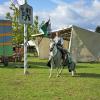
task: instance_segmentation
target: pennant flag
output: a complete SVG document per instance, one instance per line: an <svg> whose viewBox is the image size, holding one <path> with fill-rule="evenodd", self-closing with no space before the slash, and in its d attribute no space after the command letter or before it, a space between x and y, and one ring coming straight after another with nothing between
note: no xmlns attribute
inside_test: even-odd
<svg viewBox="0 0 100 100"><path fill-rule="evenodd" d="M41 28L44 34L44 36L48 36L49 33L50 35L51 30L51 26L50 19L42 25Z"/></svg>
<svg viewBox="0 0 100 100"><path fill-rule="evenodd" d="M11 3L16 4L14 5L18 4L18 1L17 0L11 0Z"/></svg>

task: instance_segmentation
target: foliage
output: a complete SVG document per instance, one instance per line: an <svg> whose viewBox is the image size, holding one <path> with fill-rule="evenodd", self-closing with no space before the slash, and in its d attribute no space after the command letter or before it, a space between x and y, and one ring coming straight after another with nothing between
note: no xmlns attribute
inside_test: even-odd
<svg viewBox="0 0 100 100"><path fill-rule="evenodd" d="M19 45L19 44L23 43L23 29L24 29L23 25L18 23L19 11L17 7L13 4L12 5L11 3L10 8L13 12L12 16L9 12L6 14L6 18L11 20L12 21L12 25L13 31L12 30L13 38L13 44Z"/></svg>
<svg viewBox="0 0 100 100"><path fill-rule="evenodd" d="M24 31L24 25L19 23L18 21L19 19L18 20L19 16L19 10L13 3L12 5L11 3L10 8L13 12L12 16L9 12L6 14L6 18L12 20L13 34L13 44L14 44L18 45L23 43L24 37L24 33L23 35ZM28 40L32 39L31 35L34 34L35 34L39 33L38 22L38 16L34 17L37 19L35 20L33 25L28 24L27 26L28 28L27 32L28 38Z"/></svg>
<svg viewBox="0 0 100 100"><path fill-rule="evenodd" d="M42 27L45 23L45 21L43 20L40 25L39 27L41 28L41 25Z"/></svg>
<svg viewBox="0 0 100 100"><path fill-rule="evenodd" d="M6 19L12 20L12 18L9 12L7 13L6 14Z"/></svg>
<svg viewBox="0 0 100 100"><path fill-rule="evenodd" d="M100 26L97 26L95 31L99 33L100 33Z"/></svg>
<svg viewBox="0 0 100 100"><path fill-rule="evenodd" d="M34 26L33 32L34 34L38 34L39 32L39 25L38 20L38 16L36 16L34 17L34 21L33 28Z"/></svg>

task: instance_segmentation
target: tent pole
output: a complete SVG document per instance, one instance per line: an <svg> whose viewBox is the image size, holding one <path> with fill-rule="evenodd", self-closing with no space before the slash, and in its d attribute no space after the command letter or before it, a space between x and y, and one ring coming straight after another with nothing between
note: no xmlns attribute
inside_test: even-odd
<svg viewBox="0 0 100 100"><path fill-rule="evenodd" d="M71 46L72 42L71 44L72 40L72 31L71 29L71 34L69 43L68 50L70 53Z"/></svg>

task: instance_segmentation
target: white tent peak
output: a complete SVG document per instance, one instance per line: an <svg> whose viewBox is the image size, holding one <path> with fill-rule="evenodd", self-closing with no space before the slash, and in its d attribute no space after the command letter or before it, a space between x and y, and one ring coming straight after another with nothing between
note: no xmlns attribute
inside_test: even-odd
<svg viewBox="0 0 100 100"><path fill-rule="evenodd" d="M94 60L96 61L100 56L100 44L99 46L100 42L100 34L92 31L81 28L74 25L72 26L71 35L72 37L70 39L71 43L70 41L70 48L71 52L75 59L79 60L84 59L84 61Z"/></svg>
<svg viewBox="0 0 100 100"><path fill-rule="evenodd" d="M28 43L29 46L36 46L35 42L33 40L29 40Z"/></svg>

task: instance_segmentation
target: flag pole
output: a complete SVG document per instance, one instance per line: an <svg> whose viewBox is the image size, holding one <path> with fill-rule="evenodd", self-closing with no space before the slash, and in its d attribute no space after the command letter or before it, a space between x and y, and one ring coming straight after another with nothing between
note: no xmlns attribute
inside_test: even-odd
<svg viewBox="0 0 100 100"><path fill-rule="evenodd" d="M27 24L25 22L24 27L24 74L27 74L27 66L28 68L27 61ZM27 0L25 0L25 5L27 2Z"/></svg>
<svg viewBox="0 0 100 100"><path fill-rule="evenodd" d="M26 74L27 70L27 24L24 24L24 74Z"/></svg>
<svg viewBox="0 0 100 100"><path fill-rule="evenodd" d="M24 4L19 7L20 12L19 15L19 22L23 24L24 24L24 74L29 74L27 70L28 67L27 62L27 40L28 42L27 35L27 27L28 29L27 24L32 24L33 22L33 17L32 13L33 15L33 11L32 7L27 4L27 0L24 0ZM26 12L28 11L31 13Z"/></svg>
<svg viewBox="0 0 100 100"><path fill-rule="evenodd" d="M27 0L25 0L25 3L27 3Z"/></svg>

